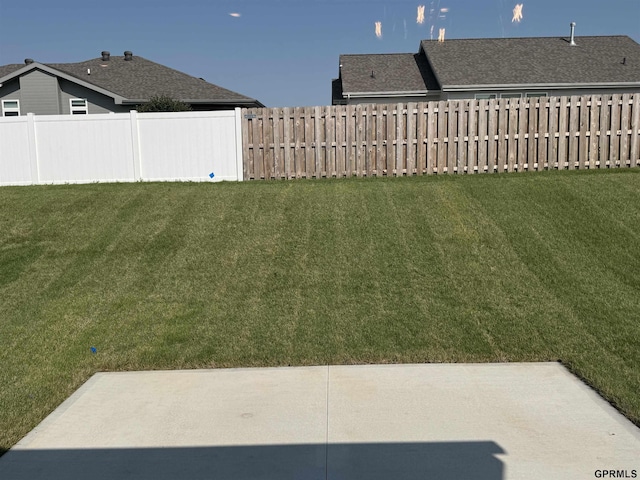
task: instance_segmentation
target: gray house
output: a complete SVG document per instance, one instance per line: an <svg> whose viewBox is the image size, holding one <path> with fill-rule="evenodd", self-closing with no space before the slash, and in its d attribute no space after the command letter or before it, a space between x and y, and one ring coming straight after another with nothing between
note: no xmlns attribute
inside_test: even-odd
<svg viewBox="0 0 640 480"><path fill-rule="evenodd" d="M455 39L442 42L423 40L417 54L340 55L339 77L332 82L332 104L385 103L477 98L481 99L532 96L579 95L625 93L640 93L640 45L627 36L606 36L574 37L569 38L551 37L482 39Z"/></svg>
<svg viewBox="0 0 640 480"><path fill-rule="evenodd" d="M86 114L116 112L127 112L156 95L166 95L189 104L193 110L220 110L238 107L263 107L259 101L213 84L138 56L134 56L128 51L122 56L111 56L109 52L103 51L101 57L77 63L43 64L27 59L24 64L13 64L0 66L0 99L2 116L13 116L31 113L44 115L67 114Z"/></svg>

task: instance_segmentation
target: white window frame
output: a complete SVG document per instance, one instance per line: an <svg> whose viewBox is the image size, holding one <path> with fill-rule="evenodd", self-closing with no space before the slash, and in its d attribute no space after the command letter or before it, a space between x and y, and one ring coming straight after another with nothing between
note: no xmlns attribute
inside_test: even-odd
<svg viewBox="0 0 640 480"><path fill-rule="evenodd" d="M2 101L2 116L5 117L16 116L20 116L20 101L16 99L7 99ZM14 103L15 101L16 107L9 107L5 104L10 103Z"/></svg>
<svg viewBox="0 0 640 480"><path fill-rule="evenodd" d="M70 109L70 113L71 115L82 114L88 114L88 103L87 99L81 98L70 98L69 101ZM80 101L84 103L84 105L80 106L74 106L73 102L78 102Z"/></svg>

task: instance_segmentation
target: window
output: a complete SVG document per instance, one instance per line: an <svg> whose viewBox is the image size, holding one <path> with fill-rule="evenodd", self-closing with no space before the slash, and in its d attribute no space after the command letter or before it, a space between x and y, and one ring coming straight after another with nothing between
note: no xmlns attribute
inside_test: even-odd
<svg viewBox="0 0 640 480"><path fill-rule="evenodd" d="M533 97L546 97L549 95L545 92L529 92L531 93L527 93L524 95L528 98Z"/></svg>
<svg viewBox="0 0 640 480"><path fill-rule="evenodd" d="M6 117L15 116L20 116L19 100L2 100L2 115Z"/></svg>
<svg viewBox="0 0 640 480"><path fill-rule="evenodd" d="M506 98L508 99L513 98L522 98L522 94L520 93L504 93L500 95L500 98Z"/></svg>
<svg viewBox="0 0 640 480"><path fill-rule="evenodd" d="M475 94L475 99L480 100L485 100L496 99L498 95L494 94Z"/></svg>
<svg viewBox="0 0 640 480"><path fill-rule="evenodd" d="M88 104L86 99L80 99L76 98L74 99L70 99L70 114L73 115L84 114L88 114Z"/></svg>

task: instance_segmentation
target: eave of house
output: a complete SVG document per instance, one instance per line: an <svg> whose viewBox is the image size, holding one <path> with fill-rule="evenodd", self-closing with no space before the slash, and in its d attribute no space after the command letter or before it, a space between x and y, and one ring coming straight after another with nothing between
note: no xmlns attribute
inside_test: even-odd
<svg viewBox="0 0 640 480"><path fill-rule="evenodd" d="M43 64L35 62L0 78L0 84L22 75L36 69L43 71L81 86L112 98L116 104L122 104L126 99L121 96L90 83Z"/></svg>

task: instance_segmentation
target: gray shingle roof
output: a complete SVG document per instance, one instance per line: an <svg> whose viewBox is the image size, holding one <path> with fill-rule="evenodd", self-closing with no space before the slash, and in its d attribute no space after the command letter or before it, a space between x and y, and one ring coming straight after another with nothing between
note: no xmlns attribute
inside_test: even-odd
<svg viewBox="0 0 640 480"><path fill-rule="evenodd" d="M24 64L7 64L9 65L4 65L0 66L0 78L1 78L14 72L25 66Z"/></svg>
<svg viewBox="0 0 640 480"><path fill-rule="evenodd" d="M261 104L254 99L238 93L207 82L203 80L146 59L139 56L133 56L131 60L125 61L124 56L111 56L108 62L98 58L76 63L52 63L42 64L113 93L133 102L139 102L144 101L155 95L168 95L173 98L191 103L214 103ZM23 64L0 66L0 78L26 66ZM89 68L92 74L86 73Z"/></svg>
<svg viewBox="0 0 640 480"><path fill-rule="evenodd" d="M363 93L404 92L425 92L439 89L423 56L418 54L405 53L401 54L340 55L342 90L344 94Z"/></svg>
<svg viewBox="0 0 640 480"><path fill-rule="evenodd" d="M548 37L492 39L453 39L442 42L423 40L421 45L443 90L456 86L523 85L547 85L610 84L633 83L640 85L640 45L627 36L575 37L576 46L570 46L567 38Z"/></svg>

